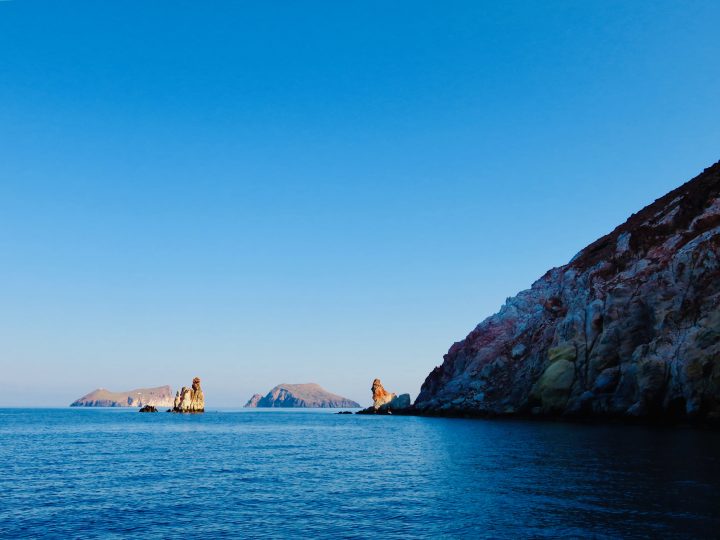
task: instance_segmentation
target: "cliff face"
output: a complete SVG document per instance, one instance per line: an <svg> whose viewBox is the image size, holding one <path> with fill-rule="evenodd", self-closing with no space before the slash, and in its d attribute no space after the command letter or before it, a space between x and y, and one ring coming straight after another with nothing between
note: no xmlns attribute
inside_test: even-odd
<svg viewBox="0 0 720 540"><path fill-rule="evenodd" d="M640 417L720 419L720 162L629 218L625 223L581 251L568 265L550 270L529 289L508 300L501 310L478 325L463 341L453 344L443 362L429 374L415 403L415 409L430 414L500 414L575 415L589 417Z"/></svg>
<svg viewBox="0 0 720 540"><path fill-rule="evenodd" d="M263 397L256 393L246 404L245 408L267 408L271 407L294 408L359 408L359 404L351 400L327 391L317 384L313 383L305 384L282 384L275 387Z"/></svg>
<svg viewBox="0 0 720 540"><path fill-rule="evenodd" d="M204 394L201 388L200 383L201 381L199 377L194 377L191 388L183 387L176 394L173 404L172 412L187 413L195 413L204 412Z"/></svg>
<svg viewBox="0 0 720 540"><path fill-rule="evenodd" d="M70 407L142 407L146 405L151 405L157 407L169 407L173 406L172 390L170 386L160 386L162 387L136 389L124 392L115 392L104 389L97 389L71 403Z"/></svg>

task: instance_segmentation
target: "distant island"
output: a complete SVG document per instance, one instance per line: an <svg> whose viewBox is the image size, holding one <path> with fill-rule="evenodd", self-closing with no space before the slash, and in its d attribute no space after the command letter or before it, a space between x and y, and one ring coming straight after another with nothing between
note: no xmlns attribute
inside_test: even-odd
<svg viewBox="0 0 720 540"><path fill-rule="evenodd" d="M122 392L116 392L101 388L97 389L74 401L70 406L73 407L143 407L147 405L158 407L173 407L174 403L172 388L168 385L164 386L147 388L140 388Z"/></svg>
<svg viewBox="0 0 720 540"><path fill-rule="evenodd" d="M254 394L245 405L245 408L357 408L361 407L357 402L330 392L315 383L307 383L305 384L280 384L268 392L264 397L260 394Z"/></svg>

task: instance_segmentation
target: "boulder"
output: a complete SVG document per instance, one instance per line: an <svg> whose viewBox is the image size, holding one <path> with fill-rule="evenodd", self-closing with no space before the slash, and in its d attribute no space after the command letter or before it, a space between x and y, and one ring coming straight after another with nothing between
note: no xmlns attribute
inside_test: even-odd
<svg viewBox="0 0 720 540"><path fill-rule="evenodd" d="M138 410L140 411L138 412L145 413L154 413L159 412L157 408L151 405L146 405Z"/></svg>

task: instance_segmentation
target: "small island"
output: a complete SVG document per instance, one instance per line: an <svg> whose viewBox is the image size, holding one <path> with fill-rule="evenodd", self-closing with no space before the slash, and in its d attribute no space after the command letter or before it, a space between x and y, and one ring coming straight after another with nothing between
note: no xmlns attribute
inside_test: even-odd
<svg viewBox="0 0 720 540"><path fill-rule="evenodd" d="M71 407L136 407L140 408L149 405L157 407L173 407L172 388L168 385L148 388L140 388L127 391L114 392L103 388L99 388L79 398L70 404Z"/></svg>
<svg viewBox="0 0 720 540"><path fill-rule="evenodd" d="M257 394L253 395L243 407L248 408L361 408L357 402L330 392L315 383L307 383L303 384L281 384L276 386L264 396Z"/></svg>

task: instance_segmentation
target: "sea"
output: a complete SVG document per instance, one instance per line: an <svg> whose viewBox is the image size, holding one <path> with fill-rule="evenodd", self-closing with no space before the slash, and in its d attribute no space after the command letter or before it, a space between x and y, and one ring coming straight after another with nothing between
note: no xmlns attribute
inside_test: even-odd
<svg viewBox="0 0 720 540"><path fill-rule="evenodd" d="M431 538L720 538L720 433L701 429L578 424L508 420L483 420L385 416L340 415L331 410L222 410L193 415L158 413L139 414L135 409L74 408L70 409L0 409L0 538L159 538L398 539Z"/></svg>

